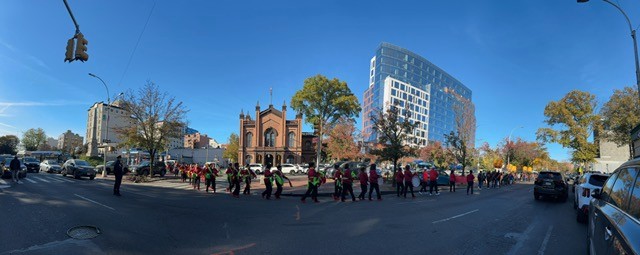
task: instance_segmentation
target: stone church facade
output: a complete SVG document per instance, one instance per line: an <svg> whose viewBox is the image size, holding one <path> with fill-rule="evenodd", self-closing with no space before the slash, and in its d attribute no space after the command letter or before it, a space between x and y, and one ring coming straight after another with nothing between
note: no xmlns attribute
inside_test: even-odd
<svg viewBox="0 0 640 255"><path fill-rule="evenodd" d="M265 165L270 163L274 166L285 163L298 164L314 161L315 155L313 144L314 135L301 132L303 123L302 114L296 114L294 120L287 120L287 107L284 103L280 111L271 105L266 109L262 111L258 103L255 109L255 119L252 119L248 112L246 115L241 111L240 116L239 149L238 161L245 164L258 163Z"/></svg>

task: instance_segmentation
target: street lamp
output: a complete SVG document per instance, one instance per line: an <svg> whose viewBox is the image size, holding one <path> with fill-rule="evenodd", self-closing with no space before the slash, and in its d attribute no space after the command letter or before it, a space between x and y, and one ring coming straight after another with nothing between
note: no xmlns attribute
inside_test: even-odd
<svg viewBox="0 0 640 255"><path fill-rule="evenodd" d="M109 120L109 109L103 105L103 109L106 109L106 118L105 133L103 143L105 144L104 148L103 161L103 165L102 178L106 177L106 165L107 149L108 145L107 141L108 141ZM108 87L104 80L102 79L98 76L92 73L89 73L88 75L98 79L102 82L106 90L107 96L107 106L111 107L110 106L110 99Z"/></svg>
<svg viewBox="0 0 640 255"><path fill-rule="evenodd" d="M508 147L510 143L510 139L512 134L515 129L519 128L523 128L523 126L518 126L520 127L514 127L511 131L508 137L507 141L507 145ZM508 150L507 153L507 164L506 166L508 167L510 163L510 150Z"/></svg>
<svg viewBox="0 0 640 255"><path fill-rule="evenodd" d="M628 24L631 34L631 36L633 40L635 57L635 68L636 74L637 88L639 92L639 96L640 94L640 67L638 54L638 50L636 38L636 30L634 29L628 16L623 10L620 6L614 3L609 0L602 0L605 2L609 3L621 12L625 18ZM585 3L589 1L590 0L577 0L578 3Z"/></svg>

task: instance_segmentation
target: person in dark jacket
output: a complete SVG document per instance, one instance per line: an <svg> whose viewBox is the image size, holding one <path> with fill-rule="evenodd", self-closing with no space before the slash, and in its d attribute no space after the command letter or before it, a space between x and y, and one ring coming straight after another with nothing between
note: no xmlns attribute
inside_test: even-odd
<svg viewBox="0 0 640 255"><path fill-rule="evenodd" d="M353 184L353 179L356 177L354 173L349 169L349 166L350 165L346 164L344 174L343 172L342 181L342 188L341 201L345 203L345 198L348 192L351 195L352 201L356 201L353 191L352 182Z"/></svg>
<svg viewBox="0 0 640 255"><path fill-rule="evenodd" d="M13 183L14 182L19 184L19 171L21 167L20 161L18 160L17 156L14 156L14 159L11 160L10 165L9 167L12 174Z"/></svg>
<svg viewBox="0 0 640 255"><path fill-rule="evenodd" d="M382 199L379 188L378 179L380 177L377 173L376 168L376 164L371 164L370 168L369 177L369 186L370 184L369 193L369 199L371 202L372 198L372 194L375 189L376 193L378 201L381 201Z"/></svg>
<svg viewBox="0 0 640 255"><path fill-rule="evenodd" d="M360 183L361 191L360 195L357 197L361 200L364 200L367 192L368 177L366 171L365 173L366 168L361 166L359 175L358 175Z"/></svg>
<svg viewBox="0 0 640 255"><path fill-rule="evenodd" d="M117 196L121 196L120 192L120 188L123 176L123 165L121 162L121 156L119 155L116 160L114 164L114 170L113 168L115 179L114 186L113 195Z"/></svg>
<svg viewBox="0 0 640 255"><path fill-rule="evenodd" d="M473 188L474 178L475 178L472 171L469 171L469 173L466 177L468 185L467 188L467 195L469 195L469 190L471 195L472 193L473 195Z"/></svg>

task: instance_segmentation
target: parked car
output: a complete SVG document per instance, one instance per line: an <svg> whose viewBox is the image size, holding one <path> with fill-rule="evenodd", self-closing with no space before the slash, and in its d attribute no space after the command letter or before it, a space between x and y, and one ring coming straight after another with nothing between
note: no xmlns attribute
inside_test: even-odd
<svg viewBox="0 0 640 255"><path fill-rule="evenodd" d="M115 161L109 161L107 162L106 163L106 170L107 170L106 174L108 175L113 173L113 172ZM96 168L96 172L101 174L104 169L104 165L97 165ZM123 162L123 173L125 174L129 172L129 167L125 164Z"/></svg>
<svg viewBox="0 0 640 255"><path fill-rule="evenodd" d="M587 219L588 213L589 203L591 199L591 191L598 189L601 189L604 184L609 176L605 174L586 173L582 176L576 181L574 196L573 203L574 201L574 207L577 212L576 218L578 222L585 222L588 218Z"/></svg>
<svg viewBox="0 0 640 255"><path fill-rule="evenodd" d="M550 171L541 171L538 176L535 180L534 187L534 196L535 200L539 200L542 197L554 197L565 203L568 198L568 185L564 176L560 172Z"/></svg>
<svg viewBox="0 0 640 255"><path fill-rule="evenodd" d="M150 161L145 161L136 166L132 166L130 169L132 174L137 175L149 175L150 171ZM163 177L166 173L166 166L163 162L159 161L155 161L153 169L152 176L157 174Z"/></svg>
<svg viewBox="0 0 640 255"><path fill-rule="evenodd" d="M96 174L95 168L86 161L78 159L68 159L63 165L61 173L63 176L72 175L75 179L79 179L83 176L88 176L92 180L95 178Z"/></svg>
<svg viewBox="0 0 640 255"><path fill-rule="evenodd" d="M27 172L32 172L36 173L39 172L40 162L40 161L35 158L31 157L23 157L21 161L27 168Z"/></svg>
<svg viewBox="0 0 640 255"><path fill-rule="evenodd" d="M345 170L343 169L348 165L350 170L354 171L358 171L359 168L365 166L366 168L366 163L354 161L342 161L334 164L325 169L326 174L326 178L333 178L333 175L335 172L334 166L337 165L339 166L341 170ZM378 174L381 174L381 171L379 169ZM366 169L367 174L368 173L368 169Z"/></svg>
<svg viewBox="0 0 640 255"><path fill-rule="evenodd" d="M589 211L587 233L587 245L590 254L640 254L640 176L640 159L634 159L625 163L618 168L613 173L607 180L602 189L597 189L592 191Z"/></svg>
<svg viewBox="0 0 640 255"><path fill-rule="evenodd" d="M259 163L249 164L249 169L257 174L262 174L264 172L264 168L262 164Z"/></svg>
<svg viewBox="0 0 640 255"><path fill-rule="evenodd" d="M62 169L62 168L58 163L56 160L45 160L41 162L39 166L39 171L43 172L52 173L61 173Z"/></svg>
<svg viewBox="0 0 640 255"><path fill-rule="evenodd" d="M294 174L298 173L298 168L292 164L281 164L282 170L283 173L288 174Z"/></svg>
<svg viewBox="0 0 640 255"><path fill-rule="evenodd" d="M5 157L3 170L2 177L4 179L8 179L12 178L12 174L10 170L10 163L12 159L13 161L13 156L9 157ZM18 173L18 177L21 178L26 178L27 174L27 167L20 161L21 168L19 172Z"/></svg>

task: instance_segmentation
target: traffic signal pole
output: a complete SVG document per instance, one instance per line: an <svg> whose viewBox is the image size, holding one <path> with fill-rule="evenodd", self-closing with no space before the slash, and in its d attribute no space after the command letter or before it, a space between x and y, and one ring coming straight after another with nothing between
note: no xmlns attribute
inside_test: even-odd
<svg viewBox="0 0 640 255"><path fill-rule="evenodd" d="M79 25L78 24L68 4L67 0L63 0L64 3L66 8L67 9L74 24L76 29L76 34L80 33Z"/></svg>

